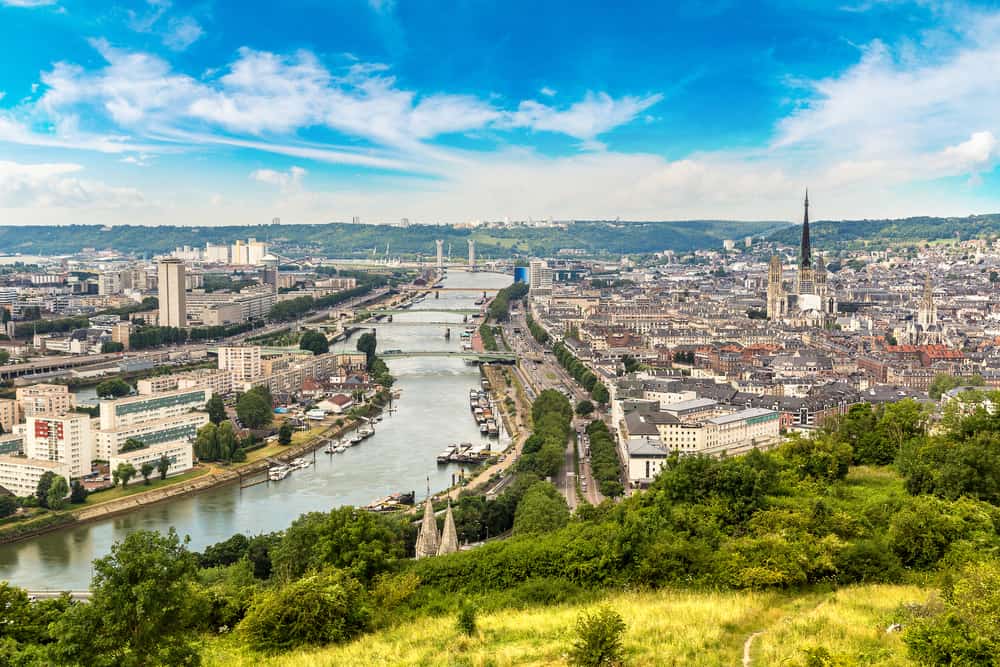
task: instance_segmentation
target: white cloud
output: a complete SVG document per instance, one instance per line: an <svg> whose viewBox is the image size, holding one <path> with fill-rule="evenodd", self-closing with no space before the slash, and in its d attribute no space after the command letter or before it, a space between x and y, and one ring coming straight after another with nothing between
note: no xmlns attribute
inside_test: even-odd
<svg viewBox="0 0 1000 667"><path fill-rule="evenodd" d="M57 0L0 0L0 5L13 7L30 8L54 5Z"/></svg>
<svg viewBox="0 0 1000 667"><path fill-rule="evenodd" d="M557 91L549 87L545 86L540 89L539 92L542 95L548 97L552 97L556 95Z"/></svg>
<svg viewBox="0 0 1000 667"><path fill-rule="evenodd" d="M527 127L537 131L548 131L562 133L584 141L589 141L619 126L629 123L641 113L664 98L660 93L643 97L627 96L615 99L605 93L588 92L582 100L562 110L534 101L525 101L520 104L518 110L509 116L509 123L515 127Z"/></svg>
<svg viewBox="0 0 1000 667"><path fill-rule="evenodd" d="M115 208L135 206L144 202L140 192L131 188L113 187L101 182L81 178L76 175L84 169L79 164L63 163L23 164L9 161L0 161L0 208Z"/></svg>
<svg viewBox="0 0 1000 667"><path fill-rule="evenodd" d="M169 21L168 29L163 38L164 44L169 48L176 51L181 51L185 50L202 37L205 32L199 23L193 17L185 16L186 17L174 18Z"/></svg>
<svg viewBox="0 0 1000 667"><path fill-rule="evenodd" d="M307 173L305 169L297 166L293 166L286 172L281 172L269 169L260 169L253 171L250 175L250 179L265 184L277 187L282 193L286 194L302 190L302 180Z"/></svg>
<svg viewBox="0 0 1000 667"><path fill-rule="evenodd" d="M128 23L129 28L136 32L143 33L158 33L161 37L163 44L174 51L183 51L203 36L204 32L197 20L190 16L171 17L164 24L162 20L172 8L172 2L168 0L147 0L148 10L142 14L133 10L128 11L129 18Z"/></svg>
<svg viewBox="0 0 1000 667"><path fill-rule="evenodd" d="M368 0L369 6L377 13L391 13L395 8L395 0Z"/></svg>

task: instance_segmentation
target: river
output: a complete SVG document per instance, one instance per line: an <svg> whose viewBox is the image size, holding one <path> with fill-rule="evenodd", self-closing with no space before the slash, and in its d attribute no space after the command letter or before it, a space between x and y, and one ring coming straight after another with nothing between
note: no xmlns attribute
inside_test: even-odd
<svg viewBox="0 0 1000 667"><path fill-rule="evenodd" d="M237 533L254 534L282 530L303 512L326 511L341 505L362 505L392 492L416 490L418 499L425 496L428 480L433 491L448 487L461 466L438 466L434 457L449 443L482 439L468 408L468 390L479 386L479 369L458 358L416 357L388 360L402 398L394 402L395 412L385 415L374 436L341 454L329 455L317 450L315 466L293 472L286 479L241 490L236 484L150 506L125 515L48 534L14 544L0 545L0 578L25 588L78 590L89 587L93 559L107 554L113 543L136 529L165 531L171 527L190 538L190 548L197 550ZM438 300L432 295L407 312L395 314L393 322L376 327L380 350L429 351L461 349L462 314L433 312L435 308L453 309L470 308L480 294L465 292L440 292ZM501 274L452 272L445 280L445 287L499 288L511 283L511 278ZM445 325L416 322L455 322L450 340L444 338ZM355 349L352 340L341 347Z"/></svg>

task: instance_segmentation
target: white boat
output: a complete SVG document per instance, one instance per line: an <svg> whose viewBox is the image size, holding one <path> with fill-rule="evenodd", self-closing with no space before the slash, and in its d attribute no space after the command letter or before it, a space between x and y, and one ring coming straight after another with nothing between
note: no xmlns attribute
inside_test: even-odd
<svg viewBox="0 0 1000 667"><path fill-rule="evenodd" d="M344 453L346 450L346 446L342 445L339 445L335 450L336 453Z"/></svg>
<svg viewBox="0 0 1000 667"><path fill-rule="evenodd" d="M313 461L302 458L296 458L291 461L290 464L293 469L297 469L304 468L308 467L313 464Z"/></svg>
<svg viewBox="0 0 1000 667"><path fill-rule="evenodd" d="M291 470L288 466L274 466L268 472L268 476L271 481L279 481L287 477Z"/></svg>

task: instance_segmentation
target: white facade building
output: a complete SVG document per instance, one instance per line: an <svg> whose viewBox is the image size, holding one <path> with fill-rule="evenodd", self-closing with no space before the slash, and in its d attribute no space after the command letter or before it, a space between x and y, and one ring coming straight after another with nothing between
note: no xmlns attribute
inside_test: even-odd
<svg viewBox="0 0 1000 667"><path fill-rule="evenodd" d="M88 415L80 413L70 413L63 415L43 415L28 417L26 427L25 453L29 459L61 463L67 466L68 474L73 477L79 477L90 473L93 457L93 435L91 429L91 419Z"/></svg>
<svg viewBox="0 0 1000 667"><path fill-rule="evenodd" d="M148 463L155 467L164 455L171 464L167 471L167 476L183 473L193 467L193 448L191 442L169 442L111 456L109 461L111 470L115 470L122 463L131 464L138 472L144 463ZM142 476L138 474L129 481L133 483L143 480ZM158 472L154 471L153 476L158 476Z"/></svg>
<svg viewBox="0 0 1000 667"><path fill-rule="evenodd" d="M40 479L47 472L51 472L66 479L68 486L70 481L69 467L65 463L9 456L0 456L0 486L19 497L31 496L35 494Z"/></svg>

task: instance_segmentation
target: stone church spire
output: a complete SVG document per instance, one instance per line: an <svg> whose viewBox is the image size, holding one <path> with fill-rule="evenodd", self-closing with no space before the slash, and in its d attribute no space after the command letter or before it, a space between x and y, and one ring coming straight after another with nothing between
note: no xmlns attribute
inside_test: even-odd
<svg viewBox="0 0 1000 667"><path fill-rule="evenodd" d="M416 558L420 558L437 555L439 547L439 538L435 516L429 491L425 504L424 516L421 525L415 546Z"/></svg>
<svg viewBox="0 0 1000 667"><path fill-rule="evenodd" d="M439 547L438 550L438 555L453 553L458 552L458 543L457 532L453 516L451 504L449 500Z"/></svg>

